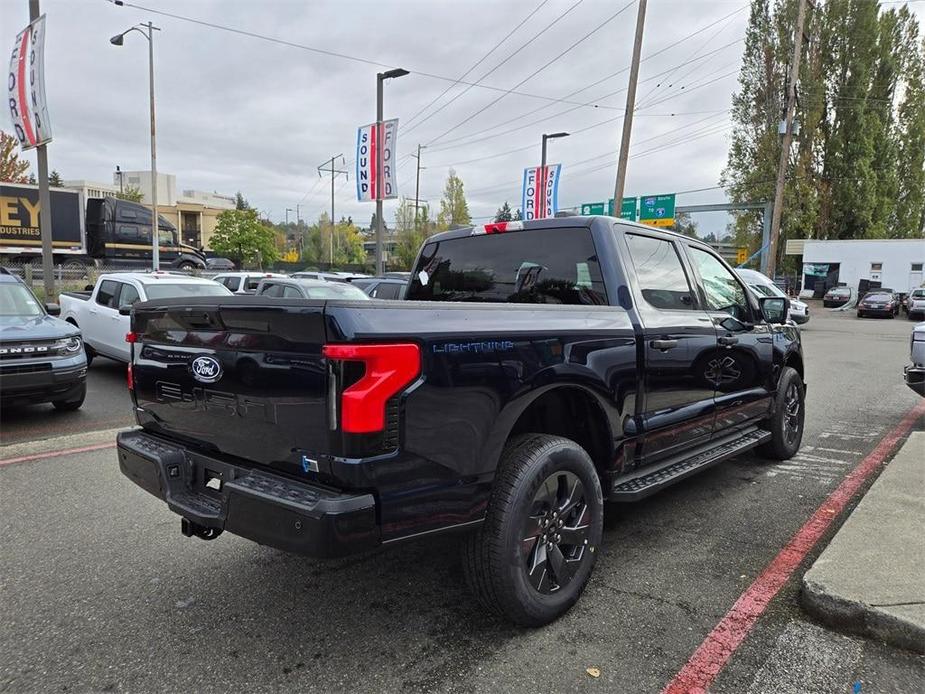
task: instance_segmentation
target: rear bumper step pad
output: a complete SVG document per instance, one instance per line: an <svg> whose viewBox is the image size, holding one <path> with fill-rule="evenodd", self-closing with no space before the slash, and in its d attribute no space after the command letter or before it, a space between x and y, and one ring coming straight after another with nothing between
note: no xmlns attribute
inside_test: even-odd
<svg viewBox="0 0 925 694"><path fill-rule="evenodd" d="M118 434L117 443L120 469L128 478L153 495L165 501L171 510L199 526L225 530L260 543L291 552L320 557L340 556L376 546L380 541L374 498L369 494L347 494L244 466L197 452L140 431L131 431Z"/></svg>

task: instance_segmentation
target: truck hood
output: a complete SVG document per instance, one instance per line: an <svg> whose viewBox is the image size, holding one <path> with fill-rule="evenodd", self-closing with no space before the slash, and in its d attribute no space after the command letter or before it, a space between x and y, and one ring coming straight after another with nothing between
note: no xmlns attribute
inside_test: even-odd
<svg viewBox="0 0 925 694"><path fill-rule="evenodd" d="M59 339L80 334L80 330L73 325L55 317L44 315L39 317L5 316L0 317L0 341L19 341Z"/></svg>
<svg viewBox="0 0 925 694"><path fill-rule="evenodd" d="M178 246L182 252L198 256L204 263L206 260L206 256L202 250L192 246L184 244L178 244Z"/></svg>

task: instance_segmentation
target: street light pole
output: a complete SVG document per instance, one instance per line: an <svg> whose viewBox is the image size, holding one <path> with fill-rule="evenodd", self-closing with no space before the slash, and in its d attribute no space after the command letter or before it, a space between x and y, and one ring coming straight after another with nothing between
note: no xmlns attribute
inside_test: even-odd
<svg viewBox="0 0 925 694"><path fill-rule="evenodd" d="M382 138L383 134L383 84L386 79L396 78L408 75L409 71L399 68L377 74L376 159L376 178L375 182L376 202L376 275L381 276L383 272L383 221L382 190L383 168L382 158L383 148Z"/></svg>
<svg viewBox="0 0 925 694"><path fill-rule="evenodd" d="M133 27L111 38L110 41L113 45L122 46L124 42L124 36L131 31L138 31L149 41L149 91L150 113L151 165L152 249L152 267L155 271L159 269L159 223L157 193L156 134L154 63L153 40L153 30L161 30L150 22ZM148 32L144 32L140 27L146 27Z"/></svg>
<svg viewBox="0 0 925 694"><path fill-rule="evenodd" d="M542 134L542 146L540 174L538 183L540 190L540 209L537 213L536 218L538 219L547 217L546 202L546 188L548 180L548 175L546 170L547 164L547 140L554 139L570 136L568 132L559 132L551 134Z"/></svg>

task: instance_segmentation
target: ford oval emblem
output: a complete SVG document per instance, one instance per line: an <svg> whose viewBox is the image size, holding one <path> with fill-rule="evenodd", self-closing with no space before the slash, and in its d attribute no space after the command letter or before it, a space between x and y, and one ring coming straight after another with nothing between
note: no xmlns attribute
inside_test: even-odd
<svg viewBox="0 0 925 694"><path fill-rule="evenodd" d="M199 356L192 360L190 367L193 377L198 381L205 383L216 383L222 376L222 368L220 362L212 356Z"/></svg>

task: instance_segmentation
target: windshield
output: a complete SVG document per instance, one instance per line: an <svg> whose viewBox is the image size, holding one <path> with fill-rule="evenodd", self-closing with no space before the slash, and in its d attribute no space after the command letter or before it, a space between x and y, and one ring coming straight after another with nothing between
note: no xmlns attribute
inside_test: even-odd
<svg viewBox="0 0 925 694"><path fill-rule="evenodd" d="M751 288L759 295L767 297L787 297L776 285L760 284L750 284Z"/></svg>
<svg viewBox="0 0 925 694"><path fill-rule="evenodd" d="M887 292L879 291L872 291L865 295L864 299L888 300L892 298L892 294Z"/></svg>
<svg viewBox="0 0 925 694"><path fill-rule="evenodd" d="M44 315L44 310L27 288L17 283L2 283L0 287L0 316L11 316L36 317Z"/></svg>
<svg viewBox="0 0 925 694"><path fill-rule="evenodd" d="M145 289L148 300L156 299L179 298L190 296L229 296L233 294L223 285L212 282L207 283L157 284L146 285Z"/></svg>
<svg viewBox="0 0 925 694"><path fill-rule="evenodd" d="M304 288L305 293L309 299L337 299L360 300L370 300L370 297L366 295L363 291L349 284L335 283L331 283L330 286L313 286Z"/></svg>
<svg viewBox="0 0 925 694"><path fill-rule="evenodd" d="M912 291L910 296L913 298L925 298L925 289L916 289Z"/></svg>

